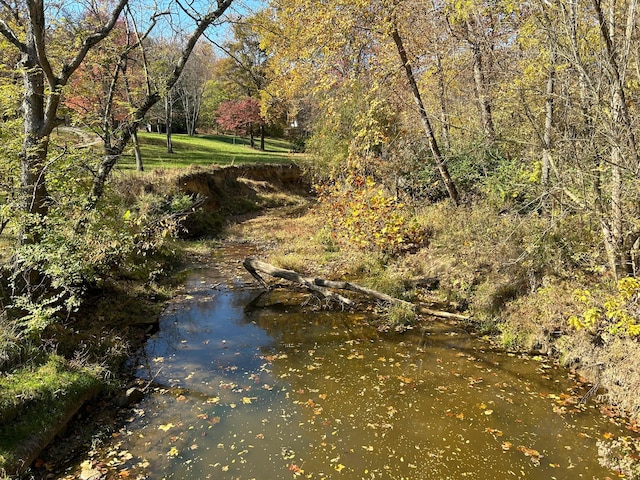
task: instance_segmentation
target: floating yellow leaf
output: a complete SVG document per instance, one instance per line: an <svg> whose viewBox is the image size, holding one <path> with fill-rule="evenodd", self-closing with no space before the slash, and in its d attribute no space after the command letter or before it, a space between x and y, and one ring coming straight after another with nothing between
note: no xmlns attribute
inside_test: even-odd
<svg viewBox="0 0 640 480"><path fill-rule="evenodd" d="M172 457L176 457L178 454L179 453L176 447L171 447L171 448L167 454L167 456Z"/></svg>
<svg viewBox="0 0 640 480"><path fill-rule="evenodd" d="M160 429L166 432L167 431L176 425L172 424L173 423L167 423L169 424L164 424L159 426L158 429Z"/></svg>
<svg viewBox="0 0 640 480"><path fill-rule="evenodd" d="M493 414L493 410L487 409L489 410L485 410L484 413L485 415L489 415Z"/></svg>
<svg viewBox="0 0 640 480"><path fill-rule="evenodd" d="M374 450L374 447L370 445L366 446L362 446L363 450L364 448L365 450L370 452Z"/></svg>
<svg viewBox="0 0 640 480"><path fill-rule="evenodd" d="M338 464L334 467L337 472L340 472L346 467L342 464Z"/></svg>
<svg viewBox="0 0 640 480"><path fill-rule="evenodd" d="M245 404L250 404L252 403L252 399L249 397L243 397L242 399L242 403Z"/></svg>

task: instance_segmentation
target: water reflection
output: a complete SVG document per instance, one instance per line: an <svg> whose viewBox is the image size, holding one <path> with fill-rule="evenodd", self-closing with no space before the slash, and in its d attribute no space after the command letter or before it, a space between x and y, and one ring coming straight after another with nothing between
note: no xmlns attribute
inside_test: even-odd
<svg viewBox="0 0 640 480"><path fill-rule="evenodd" d="M157 386L133 412L126 426L102 453L102 463L133 478L226 479L336 478L363 479L503 479L510 478L547 479L604 478L615 475L598 465L596 441L620 433L590 404L579 404L584 391L572 381L571 375L542 359L523 359L493 350L489 345L453 325L435 322L401 335L383 335L368 324L365 316L300 308L301 299L288 290L276 290L267 295L243 286L241 279L230 285L221 284L216 272L200 271L189 280L187 297L164 314L159 333L147 343L137 374Z"/></svg>

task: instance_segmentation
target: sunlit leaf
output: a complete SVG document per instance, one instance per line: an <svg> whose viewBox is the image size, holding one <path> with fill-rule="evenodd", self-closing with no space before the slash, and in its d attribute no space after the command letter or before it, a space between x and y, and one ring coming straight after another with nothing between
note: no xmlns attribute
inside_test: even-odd
<svg viewBox="0 0 640 480"><path fill-rule="evenodd" d="M176 457L178 454L179 453L176 447L171 447L171 448L167 454L167 456L172 457Z"/></svg>
<svg viewBox="0 0 640 480"><path fill-rule="evenodd" d="M171 423L166 423L168 424L165 424L158 426L158 429L165 431L165 432L174 427L175 425Z"/></svg>

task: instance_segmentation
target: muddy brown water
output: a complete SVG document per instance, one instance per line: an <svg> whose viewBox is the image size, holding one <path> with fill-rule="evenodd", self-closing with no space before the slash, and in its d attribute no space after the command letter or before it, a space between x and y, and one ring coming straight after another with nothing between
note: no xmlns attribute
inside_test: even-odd
<svg viewBox="0 0 640 480"><path fill-rule="evenodd" d="M369 325L367 315L313 309L303 298L282 288L263 295L239 265L248 249L227 247L214 252L220 267L194 270L186 282L184 298L169 307L160 320L160 331L150 339L137 359L137 376L154 383L145 398L132 408L123 428L93 448L88 459L74 468L76 477L196 479L272 479L295 478L330 479L601 479L618 477L599 464L597 444L626 433L602 414L592 400L580 403L588 388L577 383L573 374L545 358L516 356L498 350L455 325L432 321L403 334L381 333Z"/></svg>

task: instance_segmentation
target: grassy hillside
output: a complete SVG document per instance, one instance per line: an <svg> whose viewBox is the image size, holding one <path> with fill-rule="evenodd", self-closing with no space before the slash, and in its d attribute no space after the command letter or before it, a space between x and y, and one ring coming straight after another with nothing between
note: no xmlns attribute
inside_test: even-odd
<svg viewBox="0 0 640 480"><path fill-rule="evenodd" d="M266 139L265 145L266 151L250 148L248 139L221 135L205 135L193 137L182 134L176 134L172 136L174 154L168 154L166 148L166 138L165 134L149 133L139 133L143 160L145 169L162 168L182 168L192 165L207 166L213 163L221 165L256 163L288 163L292 162L292 156L289 152L290 145L288 141L279 139ZM122 169L135 169L135 159L131 148L119 163Z"/></svg>

